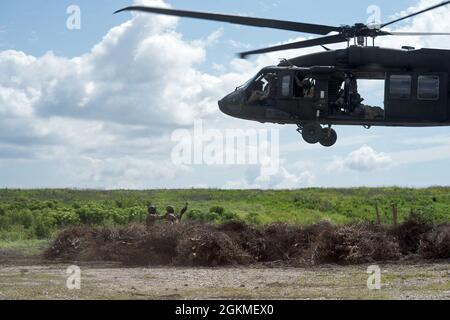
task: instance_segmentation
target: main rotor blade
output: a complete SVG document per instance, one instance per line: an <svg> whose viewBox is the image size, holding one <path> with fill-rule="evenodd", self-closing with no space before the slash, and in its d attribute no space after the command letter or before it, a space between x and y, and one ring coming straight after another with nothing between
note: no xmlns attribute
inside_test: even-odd
<svg viewBox="0 0 450 320"><path fill-rule="evenodd" d="M257 18L210 13L191 11L179 10L160 8L141 6L130 6L114 12L114 14L125 11L137 11L167 15L200 19L207 20L226 22L234 24L277 29L322 35L326 35L334 31L340 32L341 28L332 26L294 22L288 21Z"/></svg>
<svg viewBox="0 0 450 320"><path fill-rule="evenodd" d="M388 32L388 35L401 36L449 36L450 34L450 33L438 33L420 32Z"/></svg>
<svg viewBox="0 0 450 320"><path fill-rule="evenodd" d="M259 54L277 51L295 49L305 48L314 46L330 44L338 43L347 41L347 38L342 35L338 34L339 35L334 35L313 39L302 41L281 45L270 47L239 53L240 58L245 58L250 55Z"/></svg>
<svg viewBox="0 0 450 320"><path fill-rule="evenodd" d="M379 28L383 28L387 26L401 21L407 19L421 14L438 8L446 5L450 4L450 1L446 1L439 4L428 8L412 14L406 16L392 21L384 24Z"/></svg>

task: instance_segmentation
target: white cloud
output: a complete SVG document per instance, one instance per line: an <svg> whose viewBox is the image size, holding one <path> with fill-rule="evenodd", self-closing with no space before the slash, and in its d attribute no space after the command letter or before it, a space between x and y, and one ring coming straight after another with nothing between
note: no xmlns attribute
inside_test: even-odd
<svg viewBox="0 0 450 320"><path fill-rule="evenodd" d="M225 186L226 189L293 189L302 187L311 186L315 181L315 175L309 170L300 171L295 169L295 171L300 173L291 173L283 166L280 167L276 174L265 174L261 172L259 167L255 166L247 168L245 179L227 182Z"/></svg>
<svg viewBox="0 0 450 320"><path fill-rule="evenodd" d="M229 40L228 43L233 47L237 49L246 49L244 50L250 49L251 45L249 44L234 40Z"/></svg>
<svg viewBox="0 0 450 320"><path fill-rule="evenodd" d="M388 167L393 164L392 158L387 154L383 153L379 153L370 147L365 145L360 148L352 152L344 158L336 157L327 170L330 172L336 170L340 171L345 170L349 170L361 172L370 172L375 170L382 169Z"/></svg>
<svg viewBox="0 0 450 320"><path fill-rule="evenodd" d="M68 166L63 168L62 171L69 174L74 187L86 186L109 189L136 189L153 188L157 187L160 180L171 180L175 179L184 172L188 171L188 168L177 167L166 161L158 161L132 156L125 156L121 157L113 157L99 158L83 157L75 161L76 167L73 162Z"/></svg>
<svg viewBox="0 0 450 320"><path fill-rule="evenodd" d="M205 60L206 47L216 44L223 30L217 30L207 37L190 43L175 31L178 19L165 16L138 14L130 20L110 30L101 41L86 54L70 59L49 52L38 58L16 50L0 51L0 143L2 147L0 159L22 158L66 161L68 172L78 172L72 179L83 185L96 185L103 180L105 186L140 186L149 185L148 180L174 179L185 168L176 168L167 161L170 148L170 134L175 127L190 125L197 118L208 118L218 114L217 102L228 90L235 86L236 74L230 73L223 77L216 77L199 71L195 66ZM138 1L137 4L164 5L162 1ZM25 153L24 146L29 147Z"/></svg>

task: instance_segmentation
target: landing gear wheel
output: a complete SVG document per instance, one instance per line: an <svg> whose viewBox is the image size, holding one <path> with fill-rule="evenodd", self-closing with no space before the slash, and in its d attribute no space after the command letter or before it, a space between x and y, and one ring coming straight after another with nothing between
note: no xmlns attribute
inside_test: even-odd
<svg viewBox="0 0 450 320"><path fill-rule="evenodd" d="M334 145L337 141L337 134L335 130L331 128L323 128L321 132L320 144L325 147L330 147Z"/></svg>
<svg viewBox="0 0 450 320"><path fill-rule="evenodd" d="M321 135L322 129L322 127L317 123L308 123L303 126L302 132L302 136L305 141L310 144L314 144L318 143L321 139L322 133Z"/></svg>

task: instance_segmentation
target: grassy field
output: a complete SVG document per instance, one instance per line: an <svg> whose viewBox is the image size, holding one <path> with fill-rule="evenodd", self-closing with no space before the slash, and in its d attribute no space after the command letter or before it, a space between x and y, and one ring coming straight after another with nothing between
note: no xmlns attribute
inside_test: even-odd
<svg viewBox="0 0 450 320"><path fill-rule="evenodd" d="M156 204L161 215L167 205L174 205L178 211L188 201L189 209L184 219L216 223L235 219L258 225L280 222L310 224L323 220L328 220L335 224L343 224L376 220L376 206L378 206L383 224L391 224L391 205L395 202L399 211L399 223L408 218L411 212L433 223L450 222L450 188L435 188L423 189L382 188L336 189L308 189L285 191L166 190L136 191L50 190L0 190L0 299L207 299L212 298L243 299L450 299L448 261L426 263L421 262L382 264L382 290L368 291L366 284L367 276L366 265L346 266L330 265L296 268L275 267L209 268L122 268L114 263L88 264L82 265L82 289L73 291L66 289L67 264L51 263L43 260L40 254L51 242L51 238L60 230L66 227L79 225L112 226L143 222L146 216L147 206L151 203Z"/></svg>
<svg viewBox="0 0 450 320"><path fill-rule="evenodd" d="M11 242L22 243L37 239L49 239L60 229L74 225L122 225L145 220L147 206L151 203L157 205L159 212L164 214L164 208L168 205L174 205L177 211L189 201L189 210L184 219L218 223L238 219L254 224L260 225L276 222L285 222L301 224L310 224L323 220L329 220L336 224L342 224L365 221L374 221L376 217L375 205L378 205L383 224L391 224L391 206L393 202L398 206L400 222L408 217L411 211L433 222L441 222L450 221L450 188L437 187L424 189L384 188L328 189L305 189L288 191L232 190L162 190L140 191L46 190L0 190L0 247L12 246Z"/></svg>

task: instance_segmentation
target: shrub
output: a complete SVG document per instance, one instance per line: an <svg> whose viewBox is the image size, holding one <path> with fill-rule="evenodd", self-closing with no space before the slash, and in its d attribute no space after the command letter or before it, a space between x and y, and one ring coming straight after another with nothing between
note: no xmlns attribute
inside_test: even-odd
<svg viewBox="0 0 450 320"><path fill-rule="evenodd" d="M81 207L81 205L77 203L74 203L72 206L72 208L76 209L80 209Z"/></svg>
<svg viewBox="0 0 450 320"><path fill-rule="evenodd" d="M225 213L225 209L223 207L217 206L213 206L215 207L211 207L209 211L210 213L214 213L220 216L221 216Z"/></svg>
<svg viewBox="0 0 450 320"><path fill-rule="evenodd" d="M0 231L0 240L9 241L17 241L33 239L35 237L34 233L32 229L25 229L23 226L19 225L13 225L8 228L8 230L4 230Z"/></svg>
<svg viewBox="0 0 450 320"><path fill-rule="evenodd" d="M126 210L126 213L128 217L128 222L144 222L147 215L146 210L140 207L131 207Z"/></svg>
<svg viewBox="0 0 450 320"><path fill-rule="evenodd" d="M7 229L11 224L10 217L6 216L4 216L0 215L0 230L5 229Z"/></svg>
<svg viewBox="0 0 450 320"><path fill-rule="evenodd" d="M35 236L39 239L44 239L49 238L54 230L53 229L52 223L43 219L40 219L35 223L34 228L34 232Z"/></svg>
<svg viewBox="0 0 450 320"><path fill-rule="evenodd" d="M33 215L31 211L26 209L27 210L22 210L15 213L11 215L10 223L16 225L21 225L25 228L27 229L31 227L33 223Z"/></svg>
<svg viewBox="0 0 450 320"><path fill-rule="evenodd" d="M259 214L255 212L251 212L246 215L246 221L251 224L257 225L261 224L261 218Z"/></svg>
<svg viewBox="0 0 450 320"><path fill-rule="evenodd" d="M58 207L58 203L55 201L47 201L45 204L47 208L52 209L56 209Z"/></svg>
<svg viewBox="0 0 450 320"><path fill-rule="evenodd" d="M218 220L218 216L215 212L211 212L205 213L199 210L191 210L186 214L187 219L194 221L203 222L214 222L217 218Z"/></svg>
<svg viewBox="0 0 450 320"><path fill-rule="evenodd" d="M52 216L57 226L62 228L70 226L77 225L81 223L81 221L79 217L76 213L76 212L69 209L64 210L55 212L52 212Z"/></svg>
<svg viewBox="0 0 450 320"><path fill-rule="evenodd" d="M129 216L126 212L118 211L114 211L110 213L110 217L112 221L116 224L122 225L126 224L130 221L130 217Z"/></svg>
<svg viewBox="0 0 450 320"><path fill-rule="evenodd" d="M94 206L86 206L76 210L76 211L82 223L90 225L97 225L102 223L107 219L109 215L107 211L100 207Z"/></svg>

